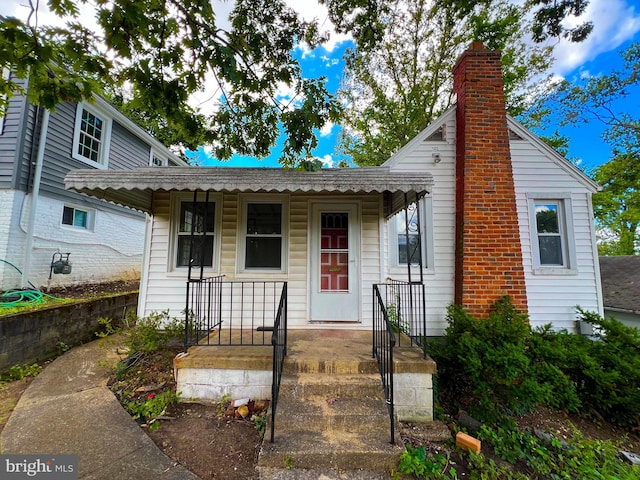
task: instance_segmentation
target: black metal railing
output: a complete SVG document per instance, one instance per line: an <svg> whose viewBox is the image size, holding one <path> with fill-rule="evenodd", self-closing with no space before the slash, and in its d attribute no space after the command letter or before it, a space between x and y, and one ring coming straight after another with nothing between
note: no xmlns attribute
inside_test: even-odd
<svg viewBox="0 0 640 480"><path fill-rule="evenodd" d="M378 366L381 376L386 401L390 418L391 444L395 443L395 425L393 381L393 372L394 368L393 359L393 351L396 344L396 336L378 285L373 285L373 294L374 301L373 310L373 356L377 361Z"/></svg>
<svg viewBox="0 0 640 480"><path fill-rule="evenodd" d="M408 341L410 345L417 345L422 349L424 358L427 358L426 347L426 308L425 285L421 282L409 282L390 279L383 284L377 285L389 319L395 331L404 334L398 336L398 346L402 346L402 341Z"/></svg>
<svg viewBox="0 0 640 480"><path fill-rule="evenodd" d="M280 385L284 366L284 360L287 354L287 285L285 282L282 292L275 321L271 341L273 348L272 386L271 409L271 435L270 440L272 444L275 439L275 418L278 402Z"/></svg>
<svg viewBox="0 0 640 480"><path fill-rule="evenodd" d="M271 345L271 336L277 316L280 312L280 302L284 291L286 295L286 282L266 281L223 281L223 276L208 278L187 280L187 297L185 313L185 349L193 345L205 346L210 345L224 345L228 346L245 345Z"/></svg>

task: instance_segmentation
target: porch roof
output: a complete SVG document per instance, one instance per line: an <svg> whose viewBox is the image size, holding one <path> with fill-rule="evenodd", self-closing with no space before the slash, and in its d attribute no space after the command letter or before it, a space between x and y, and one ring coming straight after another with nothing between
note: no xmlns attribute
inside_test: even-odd
<svg viewBox="0 0 640 480"><path fill-rule="evenodd" d="M71 170L65 178L65 187L98 198L135 209L151 213L153 192L158 191L214 191L218 192L337 193L386 193L385 204L387 216L404 207L404 193L408 194L410 201L423 196L431 190L433 179L430 174L417 175L413 172L395 172L386 167L375 167L332 169L324 169L312 172L274 168L183 167L149 167L123 171L97 170Z"/></svg>

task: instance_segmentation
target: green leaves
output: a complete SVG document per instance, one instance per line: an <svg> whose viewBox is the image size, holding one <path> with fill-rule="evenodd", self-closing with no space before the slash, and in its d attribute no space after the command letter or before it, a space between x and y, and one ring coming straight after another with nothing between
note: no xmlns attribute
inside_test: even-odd
<svg viewBox="0 0 640 480"><path fill-rule="evenodd" d="M96 93L106 93L145 127L173 145L183 146L211 145L219 158L225 159L236 153L266 157L279 135L279 126L284 125L289 138L286 142L283 163L292 165L309 156L316 143L315 132L337 117L338 105L328 93L323 80L305 80L292 52L302 39L314 44L320 39L318 27L301 21L283 0L237 0L228 19L218 17L209 0L97 0L96 17L101 29L99 37L74 21L79 0L50 0L50 6L55 13L68 20L64 28L36 27L11 18L0 19L0 65L11 67L16 77L9 81L0 81L0 94L26 93L17 78L29 78L29 97L32 102L53 109L59 102L89 99ZM207 100L195 105L194 95Z"/></svg>
<svg viewBox="0 0 640 480"><path fill-rule="evenodd" d="M340 93L343 102L346 106L342 122L345 127L340 147L344 153L351 156L357 165L379 165L421 131L452 104L452 71L457 59L473 40L482 40L489 48L503 50L503 69L509 114L519 115L530 106L541 84L548 82L543 75L550 65L551 49L528 45L524 41L527 10L505 0L461 3L454 1L403 0L403 2L387 3L381 20L385 25L384 34L374 45L360 46L349 53L346 60L346 79Z"/></svg>
<svg viewBox="0 0 640 480"><path fill-rule="evenodd" d="M610 232L615 236L603 245L605 253L617 255L634 255L636 251L636 245L640 244L640 236L637 231L640 224L640 155L628 153L618 155L613 159L595 169L593 179L603 187L601 191L593 195L594 215L599 228Z"/></svg>

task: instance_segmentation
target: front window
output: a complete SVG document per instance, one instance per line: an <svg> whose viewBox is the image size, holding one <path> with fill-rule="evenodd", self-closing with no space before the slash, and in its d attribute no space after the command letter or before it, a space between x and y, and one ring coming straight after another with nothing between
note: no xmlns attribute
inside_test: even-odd
<svg viewBox="0 0 640 480"><path fill-rule="evenodd" d="M419 210L414 202L407 206L407 212L403 209L389 219L389 259L391 268L397 268L402 267L406 270L407 263L414 267L421 265L425 269L433 269L432 200L431 196L420 199Z"/></svg>
<svg viewBox="0 0 640 480"><path fill-rule="evenodd" d="M282 244L283 240L282 229L282 203L247 203L246 210L245 259L245 269L282 269Z"/></svg>
<svg viewBox="0 0 640 480"><path fill-rule="evenodd" d="M77 109L74 136L73 153L73 157L98 168L107 168L111 121L107 116L83 104L79 104Z"/></svg>
<svg viewBox="0 0 640 480"><path fill-rule="evenodd" d="M176 267L200 267L198 266L212 267L215 237L215 202L196 202L184 200L180 202L176 246Z"/></svg>

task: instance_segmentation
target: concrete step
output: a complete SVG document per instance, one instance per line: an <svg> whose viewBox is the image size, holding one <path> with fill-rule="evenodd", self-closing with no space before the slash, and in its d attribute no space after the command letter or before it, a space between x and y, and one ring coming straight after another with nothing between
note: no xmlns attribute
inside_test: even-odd
<svg viewBox="0 0 640 480"><path fill-rule="evenodd" d="M327 432L320 432L313 430L306 430L303 424L299 429L285 431L279 430L276 422L276 434L274 443L269 442L270 431L265 436L265 440L262 445L258 463L258 467L264 467L306 469L326 469L342 471L356 471L364 469L377 472L388 473L397 467L399 457L403 450L401 446L391 444L388 429L385 436L381 438L379 430L368 434L362 432L354 433L338 430Z"/></svg>
<svg viewBox="0 0 640 480"><path fill-rule="evenodd" d="M354 470L342 471L327 469L310 469L288 468L262 467L258 466L257 470L260 480L388 480L392 478L390 474L368 470Z"/></svg>
<svg viewBox="0 0 640 480"><path fill-rule="evenodd" d="M384 400L372 398L362 398L358 399L318 396L309 398L304 401L296 401L289 398L280 399L278 403L278 411L284 414L276 416L276 432L283 432L296 431L301 429L316 431L323 434L340 430L351 433L361 432L363 435L371 437L377 434L383 438L389 437L390 421L387 408Z"/></svg>
<svg viewBox="0 0 640 480"><path fill-rule="evenodd" d="M378 373L378 368L376 362L368 355L359 354L348 357L340 356L342 357L331 358L302 355L289 356L285 358L284 369L283 371L285 375L290 374L307 373L337 375L360 374L373 374Z"/></svg>
<svg viewBox="0 0 640 480"><path fill-rule="evenodd" d="M327 398L375 398L384 399L384 394L379 373L354 375L355 374L329 375L306 373L298 373L294 375L284 375L280 387L280 397L303 400L310 397L323 396Z"/></svg>

